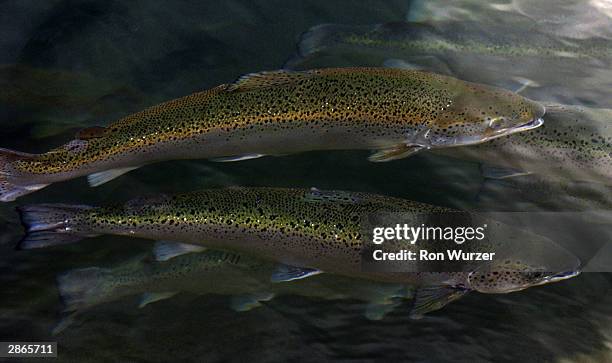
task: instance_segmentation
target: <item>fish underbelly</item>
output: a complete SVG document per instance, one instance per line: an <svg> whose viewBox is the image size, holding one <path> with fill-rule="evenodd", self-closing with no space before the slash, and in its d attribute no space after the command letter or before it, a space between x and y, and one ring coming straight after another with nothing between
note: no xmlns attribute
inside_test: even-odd
<svg viewBox="0 0 612 363"><path fill-rule="evenodd" d="M280 155L319 150L355 150L374 149L394 145L402 141L402 135L386 134L372 130L372 133L359 132L355 129L344 127L333 127L322 129L315 129L305 126L288 130L266 129L255 132L245 132L241 131L233 132L212 132L178 141L153 146L150 153L153 158L169 160L174 159L192 159L197 158L206 159L253 154L272 155Z"/></svg>
<svg viewBox="0 0 612 363"><path fill-rule="evenodd" d="M152 235L150 233L139 236L151 239L162 239L200 245L208 248L236 252L276 263L300 267L313 268L332 274L367 280L391 283L405 283L417 285L424 284L438 284L449 280L448 274L438 273L388 272L379 272L362 269L361 250L353 247L340 248L331 246L330 241L311 239L273 232L247 232L242 228L216 227L212 228L204 227L197 232L188 232L183 228L179 228ZM209 231L203 233L204 228Z"/></svg>
<svg viewBox="0 0 612 363"><path fill-rule="evenodd" d="M194 159L211 159L227 157L253 156L254 154L267 155L281 155L320 150L358 150L383 148L401 142L401 137L387 131L383 132L372 130L371 134L364 132L356 132L357 128L345 127L332 127L325 129L315 129L305 126L288 130L266 129L249 132L242 130L234 132L216 131L175 140L162 141L143 146L135 147L97 159L88 160L85 156L80 164L69 169L61 169L54 173L46 173L41 176L27 174L27 179L32 182L40 180L42 185L107 170L138 167L164 161Z"/></svg>

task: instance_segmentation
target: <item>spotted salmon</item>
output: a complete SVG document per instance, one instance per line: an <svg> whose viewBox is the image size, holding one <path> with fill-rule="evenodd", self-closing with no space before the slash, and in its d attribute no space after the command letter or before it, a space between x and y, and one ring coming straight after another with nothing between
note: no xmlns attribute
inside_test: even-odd
<svg viewBox="0 0 612 363"><path fill-rule="evenodd" d="M275 263L232 252L210 250L186 253L180 244L164 241L156 243L153 256L146 254L111 267L89 267L67 271L57 276L58 288L66 310L80 312L98 305L118 300L128 296L141 295L139 307L168 298L180 293L227 295L231 296L231 308L237 311L246 311L258 307L277 296L294 295L328 300L353 299L367 303L365 314L369 319L379 319L400 303L402 299L410 297L411 289L405 285L380 283L327 274L317 276L288 283L271 283L270 278L277 268ZM181 253L168 259L168 253Z"/></svg>
<svg viewBox="0 0 612 363"><path fill-rule="evenodd" d="M519 21L507 15L496 22L456 21L395 22L382 24L356 25L325 24L316 26L304 33L298 45L298 52L284 64L287 69L301 69L336 66L374 66L405 67L430 71L460 78L464 80L497 86L515 90L521 89L523 94L533 99L555 100L565 103L578 103L585 100L598 107L611 107L609 93L612 82L612 50L608 39L570 39L541 32L542 23L521 17Z"/></svg>
<svg viewBox="0 0 612 363"><path fill-rule="evenodd" d="M339 68L296 72L278 71L251 74L241 77L238 81L155 106L124 118L106 127L94 127L81 131L75 139L60 147L43 154L29 154L0 149L0 201L10 201L55 182L88 175L91 186L97 186L140 166L166 160L204 158L220 161L238 161L268 155L279 155L313 150L362 149L379 150L369 158L373 161L386 161L406 157L423 150L475 144L540 126L545 111L542 106L511 92L427 72L373 68Z"/></svg>
<svg viewBox="0 0 612 363"><path fill-rule="evenodd" d="M33 205L20 208L23 223L27 228L27 234L19 245L23 250L75 242L85 237L110 234L161 240L170 240L217 249L229 250L280 263L279 271L272 276L272 281L281 282L304 278L323 272L350 277L390 283L410 284L433 289L421 293L417 311L430 311L432 300L443 305L471 290L487 293L506 293L575 276L580 263L576 257L550 240L496 223L497 227L510 233L501 234L507 253L486 264L469 262L455 272L422 271L406 272L392 272L374 271L363 268L362 252L366 243L363 230L366 216L375 213L404 213L414 224L416 215L424 213L443 213L448 209L406 200L362 193L295 189L253 188L229 188L169 196L161 196L136 199L125 204L107 207L76 206L59 204ZM492 245L480 245L472 240L467 248L483 249Z"/></svg>

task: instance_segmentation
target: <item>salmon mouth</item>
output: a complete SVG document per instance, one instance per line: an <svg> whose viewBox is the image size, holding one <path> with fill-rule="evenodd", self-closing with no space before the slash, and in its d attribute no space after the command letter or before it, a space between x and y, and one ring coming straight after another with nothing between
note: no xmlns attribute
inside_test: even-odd
<svg viewBox="0 0 612 363"><path fill-rule="evenodd" d="M432 137L428 137L428 132L423 135L425 136L419 135L408 144L417 145L430 149L435 148L454 147L476 145L501 137L538 128L544 124L543 118L539 117L540 118L535 118L526 123L516 127L506 128L488 132L483 135L457 136L450 138L442 136Z"/></svg>
<svg viewBox="0 0 612 363"><path fill-rule="evenodd" d="M561 281L573 278L581 274L581 270L577 269L575 270L569 270L557 273L543 277L540 281L531 285L532 286L539 286L547 284Z"/></svg>
<svg viewBox="0 0 612 363"><path fill-rule="evenodd" d="M540 279L536 281L513 287L504 289L502 293L509 293L521 291L533 287L538 286L570 279L579 275L580 275L581 271L579 270L569 270L565 271L551 275L545 276ZM544 275L546 273L540 272L537 273Z"/></svg>
<svg viewBox="0 0 612 363"><path fill-rule="evenodd" d="M528 122L522 125L515 127L509 129L507 133L508 135L513 133L526 131L534 129L539 127L543 125L544 121L543 117L545 116L546 112L546 108L544 105L534 102L533 107L532 119Z"/></svg>
<svg viewBox="0 0 612 363"><path fill-rule="evenodd" d="M490 133L481 139L480 142L484 142L501 137L511 135L516 133L523 132L530 130L535 129L543 125L544 121L542 117L538 117L533 119L526 123L515 127L506 128L497 130Z"/></svg>
<svg viewBox="0 0 612 363"><path fill-rule="evenodd" d="M540 118L535 118L528 122L524 124L509 130L509 134L519 132L525 131L537 128L543 125L544 121L542 117L538 117Z"/></svg>
<svg viewBox="0 0 612 363"><path fill-rule="evenodd" d="M464 135L451 137L439 135L433 135L432 130L428 129L420 130L411 135L406 141L406 145L418 146L427 149L478 145L500 137L511 135L515 133L528 131L538 128L544 124L543 118L546 113L546 107L537 103L537 109L535 109L531 119L527 122L517 126L507 127L495 130L490 128L479 134L475 135Z"/></svg>
<svg viewBox="0 0 612 363"><path fill-rule="evenodd" d="M543 280L539 285L566 280L577 276L580 275L581 271L579 270L571 270L552 275L545 278Z"/></svg>

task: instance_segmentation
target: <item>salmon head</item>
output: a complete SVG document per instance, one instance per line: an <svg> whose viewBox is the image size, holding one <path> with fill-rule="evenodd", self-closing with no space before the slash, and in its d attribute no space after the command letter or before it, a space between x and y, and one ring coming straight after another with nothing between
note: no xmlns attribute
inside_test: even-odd
<svg viewBox="0 0 612 363"><path fill-rule="evenodd" d="M439 113L435 122L430 125L426 132L421 132L420 139L417 143L429 148L458 146L479 144L497 138L533 129L542 126L545 107L534 101L530 100L510 91L485 85L466 82L459 82L455 89L455 97L450 98Z"/></svg>
<svg viewBox="0 0 612 363"><path fill-rule="evenodd" d="M493 294L506 293L523 290L532 287L565 280L580 275L580 261L574 254L550 240L542 236L532 235L531 240L524 240L523 243L513 244L513 248L508 248L499 252L499 256L496 255L492 262L475 269L468 274L467 283L469 288L480 292Z"/></svg>

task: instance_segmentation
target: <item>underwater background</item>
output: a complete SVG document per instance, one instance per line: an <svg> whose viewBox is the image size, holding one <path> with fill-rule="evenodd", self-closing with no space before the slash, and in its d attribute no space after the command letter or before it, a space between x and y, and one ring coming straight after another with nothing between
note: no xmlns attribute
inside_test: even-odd
<svg viewBox="0 0 612 363"><path fill-rule="evenodd" d="M185 292L138 309L138 296L126 297L86 310L55 336L52 332L63 316L55 278L64 271L91 266L114 266L151 250L152 242L118 237L96 237L74 245L28 251L14 250L23 232L15 208L19 204L48 203L103 204L144 194L171 193L226 186L312 187L377 193L455 208L512 211L582 211L611 209L609 189L581 196L580 205L569 205L555 194L517 192L514 188L489 191L477 163L427 154L378 165L367 161L367 151L318 152L221 164L201 160L166 162L142 168L95 189L89 188L84 178L58 183L12 203L0 204L0 341L57 341L60 361L259 361L398 360L436 362L455 361L464 362L495 361L612 362L612 274L588 271L571 280L505 295L471 294L419 320L408 319L407 306L398 306L379 321L364 317L364 302L348 299L333 300L296 295L279 296L248 312L232 311L228 296ZM612 4L605 1L526 1L498 1L496 7L485 1L244 1L113 1L0 1L0 147L39 153L70 140L78 129L109 122L157 103L235 80L240 74L289 67L297 69L331 66L382 66L386 60L410 54L410 50L347 51L306 58L299 48L300 36L314 26L328 24L369 27L378 24L430 21L473 22L485 37L497 36L487 30L504 21L516 39L526 36L522 21L534 22L544 34L565 39L607 41L612 39ZM528 87L520 94L540 101L612 109L610 70L605 65L586 68L581 64L562 70L576 79L534 62L526 51L524 63L543 70L538 84L552 87ZM594 223L579 234L585 244L609 241L610 224ZM522 86L501 76L490 83L514 90ZM449 73L465 78L452 58Z"/></svg>

